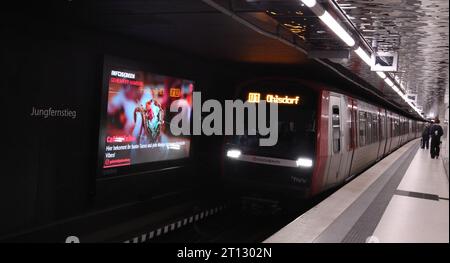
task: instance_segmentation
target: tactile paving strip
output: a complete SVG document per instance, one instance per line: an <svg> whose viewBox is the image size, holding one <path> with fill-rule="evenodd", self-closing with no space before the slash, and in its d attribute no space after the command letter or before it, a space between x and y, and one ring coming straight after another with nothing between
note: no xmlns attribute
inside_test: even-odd
<svg viewBox="0 0 450 263"><path fill-rule="evenodd" d="M124 241L124 243L143 243L151 240L155 238L169 233L175 230L180 228L194 223L216 214L224 210L226 208L225 204L217 207L205 210L192 215L188 216L155 229L145 233L143 233L128 240Z"/></svg>
<svg viewBox="0 0 450 263"><path fill-rule="evenodd" d="M312 242L321 242L325 243L330 242L334 243L343 242L366 242L366 240L373 232L385 210L391 198L413 159L419 145L414 144L390 167L353 203L329 226Z"/></svg>

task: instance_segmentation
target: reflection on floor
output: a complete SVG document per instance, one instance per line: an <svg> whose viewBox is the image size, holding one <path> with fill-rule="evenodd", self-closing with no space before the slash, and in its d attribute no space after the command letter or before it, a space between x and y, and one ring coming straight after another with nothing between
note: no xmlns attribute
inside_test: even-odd
<svg viewBox="0 0 450 263"><path fill-rule="evenodd" d="M390 202L373 235L381 242L449 242L449 184L446 176L445 171L440 159L431 159L428 151L424 149L419 149L397 189L400 190L395 193Z"/></svg>

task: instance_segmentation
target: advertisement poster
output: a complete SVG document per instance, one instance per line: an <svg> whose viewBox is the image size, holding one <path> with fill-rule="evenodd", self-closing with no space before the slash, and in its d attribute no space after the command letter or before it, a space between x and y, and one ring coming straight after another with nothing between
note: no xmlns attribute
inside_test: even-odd
<svg viewBox="0 0 450 263"><path fill-rule="evenodd" d="M186 137L172 135L170 131L170 121L177 113L170 113L170 105L175 104L183 114L187 114L186 118L190 118L192 103L193 82L187 80L140 71L119 69L110 71L108 87L107 118L105 132L106 130L103 168L117 167L145 163L181 159L189 157L190 139Z"/></svg>

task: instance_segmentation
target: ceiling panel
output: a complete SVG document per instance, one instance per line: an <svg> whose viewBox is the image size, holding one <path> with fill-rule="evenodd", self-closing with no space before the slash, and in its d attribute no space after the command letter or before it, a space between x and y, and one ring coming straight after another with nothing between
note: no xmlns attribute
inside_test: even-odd
<svg viewBox="0 0 450 263"><path fill-rule="evenodd" d="M293 64L303 63L306 59L305 55L276 40L268 38L236 22L232 19L198 0L184 0L158 1L105 1L95 2L92 13L87 20L101 29L132 36L155 43L180 50L187 51L194 54L215 59L220 59L243 62Z"/></svg>
<svg viewBox="0 0 450 263"><path fill-rule="evenodd" d="M442 103L445 91L449 83L449 2L444 0L338 0L337 3L347 15L368 42L377 51L396 51L399 55L399 70L396 74L409 92L418 94L418 104L423 106L426 113L432 112L437 113L438 105Z"/></svg>

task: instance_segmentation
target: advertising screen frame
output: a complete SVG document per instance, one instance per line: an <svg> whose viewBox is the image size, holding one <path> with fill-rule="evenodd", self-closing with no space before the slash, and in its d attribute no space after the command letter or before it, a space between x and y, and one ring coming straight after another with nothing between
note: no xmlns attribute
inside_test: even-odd
<svg viewBox="0 0 450 263"><path fill-rule="evenodd" d="M141 163L109 168L104 168L103 165L106 143L107 110L109 89L110 72L115 69L121 68L136 71L143 71L148 73L182 79L192 81L194 88L193 92L196 90L195 81L189 78L161 71L149 63L121 58L108 55L104 55L103 60L103 66L101 95L100 100L101 100L98 142L97 167L96 180L101 179L114 178L124 176L130 176L140 174L151 174L160 171L168 170L186 167L193 159L194 138L190 135L189 152L188 157L176 159ZM190 117L192 118L192 112Z"/></svg>

